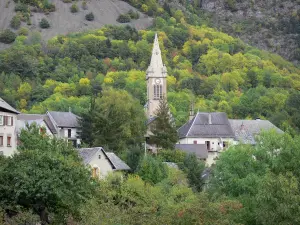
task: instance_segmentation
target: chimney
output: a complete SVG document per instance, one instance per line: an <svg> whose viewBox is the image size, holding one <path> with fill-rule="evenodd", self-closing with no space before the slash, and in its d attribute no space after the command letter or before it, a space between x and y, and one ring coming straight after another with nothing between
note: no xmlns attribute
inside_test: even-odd
<svg viewBox="0 0 300 225"><path fill-rule="evenodd" d="M194 117L194 102L192 102L190 107L189 116L189 121L191 121Z"/></svg>
<svg viewBox="0 0 300 225"><path fill-rule="evenodd" d="M211 119L211 114L209 112L208 117L208 123L211 124L212 124Z"/></svg>
<svg viewBox="0 0 300 225"><path fill-rule="evenodd" d="M71 107L69 107L69 111L71 114Z"/></svg>

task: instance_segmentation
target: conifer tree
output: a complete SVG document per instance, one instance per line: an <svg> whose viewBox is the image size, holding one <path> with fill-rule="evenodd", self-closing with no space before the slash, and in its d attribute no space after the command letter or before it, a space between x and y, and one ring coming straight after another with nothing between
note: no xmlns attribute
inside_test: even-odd
<svg viewBox="0 0 300 225"><path fill-rule="evenodd" d="M156 118L152 125L150 129L153 135L150 136L150 141L155 144L159 147L161 147L165 149L174 149L176 143L178 139L178 137L176 129L172 122L172 118L169 109L167 102L165 98L164 98L160 100L159 106L155 114L156 114Z"/></svg>

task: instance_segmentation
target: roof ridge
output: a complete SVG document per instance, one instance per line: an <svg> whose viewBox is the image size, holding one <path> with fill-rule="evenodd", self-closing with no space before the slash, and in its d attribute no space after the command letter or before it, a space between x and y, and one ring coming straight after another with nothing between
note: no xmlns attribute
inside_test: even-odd
<svg viewBox="0 0 300 225"><path fill-rule="evenodd" d="M188 136L191 129L194 124L195 120L196 122L196 117L197 117L199 113L198 111L196 115L193 119L193 121L186 135L186 138Z"/></svg>

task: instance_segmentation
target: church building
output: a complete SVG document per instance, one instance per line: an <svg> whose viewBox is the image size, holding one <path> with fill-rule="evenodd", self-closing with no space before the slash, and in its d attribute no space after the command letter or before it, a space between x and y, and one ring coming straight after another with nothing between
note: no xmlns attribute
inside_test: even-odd
<svg viewBox="0 0 300 225"><path fill-rule="evenodd" d="M165 65L163 63L157 34L155 34L155 37L152 52L151 61L146 73L147 89L147 102L145 108L146 108L146 112L147 118L149 122L154 120L153 119L155 118L155 114L159 106L160 99L167 96L167 69Z"/></svg>

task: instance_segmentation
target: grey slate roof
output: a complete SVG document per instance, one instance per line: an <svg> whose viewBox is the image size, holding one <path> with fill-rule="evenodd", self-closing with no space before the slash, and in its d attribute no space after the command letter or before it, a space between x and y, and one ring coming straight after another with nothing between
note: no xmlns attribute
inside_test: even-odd
<svg viewBox="0 0 300 225"><path fill-rule="evenodd" d="M39 124L42 122L40 121L44 121L46 125L47 125L49 129L53 134L57 133L56 129L55 128L48 115L42 114L19 114L17 117L18 120L26 121L30 124L35 121L36 122Z"/></svg>
<svg viewBox="0 0 300 225"><path fill-rule="evenodd" d="M226 113L220 112L204 113L206 112L198 112L193 119L189 121L181 127L178 130L179 136L180 138L189 137L234 137L234 132L233 132L227 117Z"/></svg>
<svg viewBox="0 0 300 225"><path fill-rule="evenodd" d="M279 133L285 133L270 122L271 121L258 119L256 120L246 120L230 119L229 121L233 130L235 134L236 139L242 143L247 144L255 144L255 135L259 134L262 130L266 130L274 129Z"/></svg>
<svg viewBox="0 0 300 225"><path fill-rule="evenodd" d="M84 164L89 164L92 159L96 153L97 154L100 151L104 152L103 153L107 158L110 163L111 163L113 170L131 170L131 169L128 165L112 152L105 152L103 148L101 147L95 147L93 148L85 148L77 149L79 153L80 156L82 157Z"/></svg>
<svg viewBox="0 0 300 225"><path fill-rule="evenodd" d="M19 120L28 121L39 120L43 119L45 115L43 114L24 114L20 113L22 114L17 115L17 119Z"/></svg>
<svg viewBox="0 0 300 225"><path fill-rule="evenodd" d="M54 134L58 133L57 132L57 129L56 131L55 127L50 119L48 115L45 115L44 117L44 121L48 127L50 131Z"/></svg>
<svg viewBox="0 0 300 225"><path fill-rule="evenodd" d="M115 170L131 170L131 169L128 165L112 152L106 152L106 154L108 158L114 166L115 168Z"/></svg>
<svg viewBox="0 0 300 225"><path fill-rule="evenodd" d="M0 99L0 110L3 110L18 114L21 113L19 112L11 106L1 98Z"/></svg>
<svg viewBox="0 0 300 225"><path fill-rule="evenodd" d="M101 147L98 147L94 148L81 148L76 150L78 151L80 156L82 157L84 164L89 164L89 163L92 159L95 154L100 151L102 151L102 148Z"/></svg>
<svg viewBox="0 0 300 225"><path fill-rule="evenodd" d="M185 152L189 154L191 154L195 153L197 157L201 158L202 159L206 159L208 157L208 153L207 146L204 144L177 144L176 143L175 148Z"/></svg>
<svg viewBox="0 0 300 225"><path fill-rule="evenodd" d="M80 117L76 115L71 112L65 112L49 111L47 114L51 116L56 123L58 127L67 127L74 128L79 127L78 119L80 118Z"/></svg>

